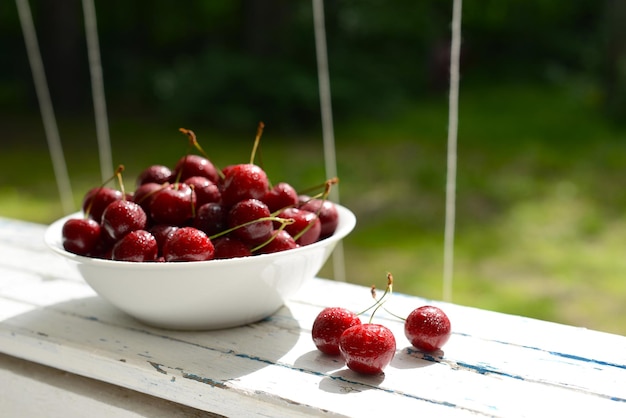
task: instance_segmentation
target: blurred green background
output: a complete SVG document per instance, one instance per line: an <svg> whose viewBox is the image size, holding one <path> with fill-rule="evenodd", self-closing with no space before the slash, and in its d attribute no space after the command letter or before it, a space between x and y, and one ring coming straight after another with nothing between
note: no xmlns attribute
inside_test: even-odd
<svg viewBox="0 0 626 418"><path fill-rule="evenodd" d="M626 4L617 0L513 0L464 2L457 193L457 219L453 302L626 335L626 197L622 190L626 181ZM273 182L288 181L301 190L325 180L311 2L302 0L152 2L151 0L95 2L114 164L125 164L127 182L149 163L172 164L187 151L186 138L176 131L181 127L192 128L216 165L248 161L258 120L267 124L262 142L262 163ZM326 23L341 202L357 213L358 227L344 242L348 281L382 287L388 270L395 276L396 290L435 299L442 298L443 248L451 1L326 1ZM46 223L63 216L15 4L7 3L0 13L0 215ZM101 182L81 4L80 0L30 1L77 207L85 191ZM331 264L321 274L332 277Z"/></svg>

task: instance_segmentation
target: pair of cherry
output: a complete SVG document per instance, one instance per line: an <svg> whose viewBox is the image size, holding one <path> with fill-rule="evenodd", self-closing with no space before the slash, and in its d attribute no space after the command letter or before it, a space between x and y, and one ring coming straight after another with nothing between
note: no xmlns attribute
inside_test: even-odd
<svg viewBox="0 0 626 418"><path fill-rule="evenodd" d="M391 293L392 278L389 273L387 288L384 295L373 306L374 310L368 323L362 323L359 315L365 312L357 313L342 307L329 307L322 310L315 319L312 329L312 339L318 350L329 355L341 355L344 359L348 368L356 372L364 374L380 374L391 363L396 351L396 342L393 332L384 325L372 323L373 315ZM437 307L428 305L415 308L404 320L404 335L415 348L425 352L433 352L442 348L451 336L451 323L444 311Z"/></svg>

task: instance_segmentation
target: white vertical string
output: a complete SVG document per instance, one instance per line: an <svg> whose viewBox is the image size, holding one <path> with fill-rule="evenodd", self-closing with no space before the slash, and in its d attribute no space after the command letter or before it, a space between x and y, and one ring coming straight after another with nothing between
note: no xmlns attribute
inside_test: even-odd
<svg viewBox="0 0 626 418"><path fill-rule="evenodd" d="M55 116L51 100L36 33L28 0L16 0L16 4L25 42L27 52L40 109L42 120L52 162L63 211L68 214L74 210L74 204L72 191Z"/></svg>
<svg viewBox="0 0 626 418"><path fill-rule="evenodd" d="M461 33L462 0L453 0L452 35L450 58L450 81L449 104L448 137L446 187L446 202L444 244L443 299L451 302L454 264L454 246L455 224L456 192L457 139L458 131L458 103L459 93Z"/></svg>
<svg viewBox="0 0 626 418"><path fill-rule="evenodd" d="M103 83L103 77L100 54L95 7L93 0L83 0L84 18L90 73L95 116L96 130L99 153L101 176L103 182L109 179L113 176L113 166L109 132L107 111Z"/></svg>
<svg viewBox="0 0 626 418"><path fill-rule="evenodd" d="M332 111L326 35L323 0L312 0L316 52L321 114L325 167L327 178L337 177L337 168ZM333 259L334 279L341 281L346 281L344 252L342 243L340 241L335 248L333 255ZM336 185L330 190L330 197L334 202L339 202L339 197L338 186Z"/></svg>

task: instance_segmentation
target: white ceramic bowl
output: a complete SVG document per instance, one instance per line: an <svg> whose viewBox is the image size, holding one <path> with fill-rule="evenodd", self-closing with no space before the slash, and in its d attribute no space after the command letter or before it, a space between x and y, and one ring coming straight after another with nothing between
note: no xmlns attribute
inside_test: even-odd
<svg viewBox="0 0 626 418"><path fill-rule="evenodd" d="M67 219L82 216L78 213L59 219L50 225L45 234L45 242L55 252L63 256L76 267L87 283L103 298L124 312L145 323L157 327L184 330L204 330L234 327L258 321L274 313L307 281L313 278L321 269L338 242L352 231L356 223L355 215L345 207L338 205L339 222L336 232L330 237L309 245L286 251L240 258L197 262L155 263L140 263L106 260L79 256L63 249L61 234L62 226Z"/></svg>

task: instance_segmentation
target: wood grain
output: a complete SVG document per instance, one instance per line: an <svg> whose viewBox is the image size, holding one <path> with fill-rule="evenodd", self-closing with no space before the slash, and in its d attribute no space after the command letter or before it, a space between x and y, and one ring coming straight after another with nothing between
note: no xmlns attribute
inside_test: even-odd
<svg viewBox="0 0 626 418"><path fill-rule="evenodd" d="M403 317L413 309L426 303L441 306L451 319L454 333L442 352L426 354L411 348L404 336L402 320L379 310L375 320L388 326L397 337L397 354L383 376L361 376L347 369L339 358L322 355L313 346L310 331L315 316L324 306L343 306L357 311L371 304L369 288L321 279L314 280L277 313L263 321L239 328L206 332L167 331L143 325L101 300L63 260L48 252L41 241L45 226L0 219L0 353L21 359L139 393L198 410L239 417L246 411L262 416L386 416L391 413L395 416L563 416L570 414L596 414L602 410L602 416L626 416L626 337L404 295L395 293L385 307ZM38 385L22 378L10 380L35 390ZM6 382L10 374L5 365L0 376Z"/></svg>

